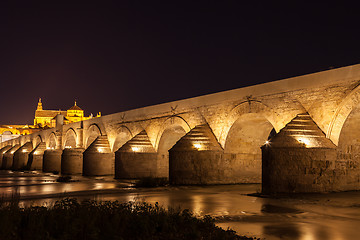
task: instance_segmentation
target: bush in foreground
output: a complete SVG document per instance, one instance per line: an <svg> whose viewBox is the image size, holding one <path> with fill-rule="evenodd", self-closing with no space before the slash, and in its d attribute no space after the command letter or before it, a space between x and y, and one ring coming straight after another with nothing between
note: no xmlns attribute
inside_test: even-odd
<svg viewBox="0 0 360 240"><path fill-rule="evenodd" d="M116 239L230 239L253 239L236 235L234 231L222 229L214 225L214 219L207 215L202 219L196 218L187 210L167 210L159 206L158 204L152 205L145 203L136 203L132 202L126 203L120 203L117 201L98 202L90 200L79 202L75 199L66 198L58 201L51 207L38 207L34 206L20 209L17 203L3 204L0 207L0 239Z"/></svg>

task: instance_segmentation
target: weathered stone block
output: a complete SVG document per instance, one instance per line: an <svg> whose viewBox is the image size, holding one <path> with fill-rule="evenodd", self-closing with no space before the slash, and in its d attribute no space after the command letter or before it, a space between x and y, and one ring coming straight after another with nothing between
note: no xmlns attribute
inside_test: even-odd
<svg viewBox="0 0 360 240"><path fill-rule="evenodd" d="M62 150L54 149L44 151L43 160L43 165L42 170L45 172L55 172L59 173L61 170L61 160Z"/></svg>
<svg viewBox="0 0 360 240"><path fill-rule="evenodd" d="M154 153L140 152L125 152L117 151L115 157L115 178L133 179L145 177L157 177L157 153L153 152Z"/></svg>
<svg viewBox="0 0 360 240"><path fill-rule="evenodd" d="M224 168L221 166L223 162L223 153L220 151L213 151L209 150L207 151L170 151L170 156L169 175L170 183L175 184L220 184L229 183L229 176L226 176L225 173Z"/></svg>
<svg viewBox="0 0 360 240"><path fill-rule="evenodd" d="M106 135L102 135L97 137L91 145L84 151L83 156L83 175L88 176L114 175L114 167L115 155L110 149L108 140Z"/></svg>
<svg viewBox="0 0 360 240"><path fill-rule="evenodd" d="M61 158L61 174L67 174L71 175L76 174L82 174L83 168L83 155L84 149L82 148L67 148L63 150Z"/></svg>
<svg viewBox="0 0 360 240"><path fill-rule="evenodd" d="M87 152L85 151L83 155L83 175L86 176L96 176L109 175L113 175L114 173L114 166L115 154L113 153Z"/></svg>

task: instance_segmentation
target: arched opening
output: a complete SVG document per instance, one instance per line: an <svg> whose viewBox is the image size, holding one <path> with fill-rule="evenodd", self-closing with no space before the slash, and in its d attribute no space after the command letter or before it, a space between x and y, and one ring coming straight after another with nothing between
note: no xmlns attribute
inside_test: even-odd
<svg viewBox="0 0 360 240"><path fill-rule="evenodd" d="M12 134L14 133L10 131L4 131L0 137L1 141L4 142L12 139L17 137L17 136Z"/></svg>
<svg viewBox="0 0 360 240"><path fill-rule="evenodd" d="M48 148L51 149L56 149L56 138L54 133L50 134L48 142Z"/></svg>
<svg viewBox="0 0 360 240"><path fill-rule="evenodd" d="M360 107L357 107L349 114L341 130L339 138L339 142L337 150L338 151L337 158L336 168L343 171L346 171L346 180L344 177L344 184L348 185L349 189L358 189L359 185L358 180L360 176L360 172L359 168L360 164L360 124L359 126L360 118Z"/></svg>
<svg viewBox="0 0 360 240"><path fill-rule="evenodd" d="M113 151L114 152L115 152L121 147L128 141L132 138L132 135L130 131L127 127L121 127L119 130L119 131L116 136L115 140L112 147Z"/></svg>
<svg viewBox="0 0 360 240"><path fill-rule="evenodd" d="M86 149L87 149L95 139L99 136L101 136L101 132L98 126L96 125L91 125L89 129L88 128L87 136L88 136L86 140L86 145L85 143Z"/></svg>
<svg viewBox="0 0 360 240"><path fill-rule="evenodd" d="M244 114L237 119L231 127L227 136L224 149L225 157L231 161L231 167L234 171L239 182L260 183L261 181L261 165L262 159L260 147L264 144L275 131L271 123L266 118L259 114L255 113L247 113L249 114Z"/></svg>
<svg viewBox="0 0 360 240"><path fill-rule="evenodd" d="M339 143L338 147L339 151L345 154L351 154L355 157L357 155L352 153L360 153L360 124L359 126L360 118L360 108L356 108L350 113L345 122L341 130L339 139Z"/></svg>
<svg viewBox="0 0 360 240"><path fill-rule="evenodd" d="M37 147L42 141L41 137L39 134L38 137L37 135L33 141L33 148Z"/></svg>
<svg viewBox="0 0 360 240"><path fill-rule="evenodd" d="M64 147L65 148L76 148L76 135L73 129L69 129L66 134L65 136Z"/></svg>
<svg viewBox="0 0 360 240"><path fill-rule="evenodd" d="M326 137L330 139L335 145L339 145L340 137L340 135L343 129L343 127L349 116L359 105L360 101L360 86L358 86L352 90L342 101L337 108L329 125L326 135Z"/></svg>
<svg viewBox="0 0 360 240"><path fill-rule="evenodd" d="M158 149L158 166L159 176L166 177L170 176L169 175L169 153L168 151L174 146L176 142L182 138L186 133L186 132L183 127L182 127L178 125L174 125L165 129L162 134L159 142Z"/></svg>

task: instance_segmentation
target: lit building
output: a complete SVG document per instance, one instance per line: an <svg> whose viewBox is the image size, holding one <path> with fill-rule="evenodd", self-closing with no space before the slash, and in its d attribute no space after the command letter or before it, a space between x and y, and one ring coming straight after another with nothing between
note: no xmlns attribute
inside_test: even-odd
<svg viewBox="0 0 360 240"><path fill-rule="evenodd" d="M55 127L56 123L55 117L59 114L64 115L64 124L72 123L89 119L93 117L92 114L88 117L84 117L84 112L78 105L77 107L76 100L74 105L66 111L56 110L44 110L42 105L41 98L39 98L39 102L35 111L34 125L0 125L0 142L2 142L16 138L22 135L30 134L34 132L39 131L43 128ZM99 112L96 117L100 117L101 113Z"/></svg>
<svg viewBox="0 0 360 240"><path fill-rule="evenodd" d="M22 135L26 135L40 130L40 129L33 127L35 126L23 125L0 125L0 142L2 142L16 138Z"/></svg>
<svg viewBox="0 0 360 240"><path fill-rule="evenodd" d="M34 126L41 127L41 128L48 127L55 127L55 117L59 114L63 115L64 117L64 124L66 124L85 120L89 119L93 117L92 114L88 117L84 117L84 110L82 110L77 104L75 100L74 106L73 106L66 111L58 110L44 110L42 105L41 98L39 98L39 100L36 111L35 110ZM101 113L99 112L96 117L100 117Z"/></svg>

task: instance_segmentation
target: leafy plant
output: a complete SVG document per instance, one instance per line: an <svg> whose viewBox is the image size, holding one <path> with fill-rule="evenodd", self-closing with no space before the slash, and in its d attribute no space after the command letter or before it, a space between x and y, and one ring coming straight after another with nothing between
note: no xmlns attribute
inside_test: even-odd
<svg viewBox="0 0 360 240"><path fill-rule="evenodd" d="M65 239L139 239L169 240L177 239L254 239L238 236L233 230L224 230L216 226L212 217L197 218L188 210L164 209L157 204L151 205L145 202L133 202L121 203L117 201L108 201L100 202L89 200L79 202L73 198L65 198L56 202L52 207L45 207L33 206L24 208L20 208L16 199L11 202L0 206L0 239Z"/></svg>

